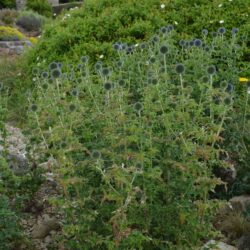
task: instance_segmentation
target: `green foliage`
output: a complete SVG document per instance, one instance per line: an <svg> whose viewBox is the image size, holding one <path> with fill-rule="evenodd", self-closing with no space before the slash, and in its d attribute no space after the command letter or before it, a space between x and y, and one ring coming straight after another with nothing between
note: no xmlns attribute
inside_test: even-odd
<svg viewBox="0 0 250 250"><path fill-rule="evenodd" d="M3 8L14 8L16 5L16 1L14 0L1 0L0 5L0 9Z"/></svg>
<svg viewBox="0 0 250 250"><path fill-rule="evenodd" d="M43 16L33 11L29 10L30 11L24 11L20 13L16 21L16 24L21 27L28 31L41 31L42 26L45 24L46 20L47 19Z"/></svg>
<svg viewBox="0 0 250 250"><path fill-rule="evenodd" d="M9 203L8 197L2 194L0 194L0 237L1 243L0 248L1 250L12 249L17 249L18 245L21 241L23 237L21 229L18 223L19 220L16 214L11 209Z"/></svg>
<svg viewBox="0 0 250 250"><path fill-rule="evenodd" d="M40 14L41 15L48 17L51 17L52 15L52 7L48 2L47 0L27 0L27 4L26 5L27 9L32 10Z"/></svg>
<svg viewBox="0 0 250 250"><path fill-rule="evenodd" d="M45 59L47 64L53 61L75 62L79 54L83 54L87 53L92 60L98 60L100 55L104 55L104 61L112 55L111 44L119 40L126 43L137 42L148 38L155 32L167 23L174 24L181 37L187 39L189 33L196 37L201 37L201 30L206 27L215 32L221 24L219 23L222 19L226 28L230 30L233 27L239 27L242 35L246 35L245 33L249 30L248 17L248 6L246 0L236 0L232 2L223 3L223 7L218 7L219 3L216 1L209 2L205 0L199 1L169 1L165 2L165 8L161 9L162 0L134 0L128 1L118 0L114 1L106 0L86 0L82 8L64 13L46 28L39 44L30 54L29 65L34 62L35 58L40 57L42 62Z"/></svg>
<svg viewBox="0 0 250 250"><path fill-rule="evenodd" d="M88 57L82 57L80 63L71 65L52 63L46 71L33 70L35 89L29 108L30 124L38 145L43 145L44 154L54 155L60 167L54 170L61 176L59 180L64 192L64 199L55 201L65 211L65 221L64 230L70 239L66 243L66 249L161 249L195 249L206 239L215 235L211 221L217 205L215 200L209 200L209 194L221 181L213 176L213 172L218 166L228 168L231 163L219 156L227 150L227 145L223 145L227 125L232 119L238 99L248 97L246 85L242 94L237 88L240 71L239 62L246 44L240 41L236 33L227 38L222 33L210 41L205 35L203 40L195 40L192 46L186 41L182 48L174 38L178 36L172 26L168 26L167 31L156 34L143 44L128 45L117 42L113 47L116 51L117 55L109 59L110 63L106 65L102 62L95 63L94 70L88 61ZM249 114L248 101L245 99L246 109L237 112L239 116ZM238 126L244 126L239 119Z"/></svg>
<svg viewBox="0 0 250 250"><path fill-rule="evenodd" d="M13 25L18 15L18 12L14 9L0 9L0 25L2 25L3 24L8 26Z"/></svg>

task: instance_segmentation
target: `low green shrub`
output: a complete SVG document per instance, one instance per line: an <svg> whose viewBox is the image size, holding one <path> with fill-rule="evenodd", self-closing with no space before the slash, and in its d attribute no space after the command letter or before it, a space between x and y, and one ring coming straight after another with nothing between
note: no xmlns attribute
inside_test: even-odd
<svg viewBox="0 0 250 250"><path fill-rule="evenodd" d="M31 11L24 11L20 13L16 21L16 24L21 27L27 31L41 31L42 26L45 24L46 20L47 19L43 16L38 14L38 13Z"/></svg>
<svg viewBox="0 0 250 250"><path fill-rule="evenodd" d="M18 15L18 12L14 9L0 9L0 25L4 24L5 25L10 26L14 24L16 19Z"/></svg>
<svg viewBox="0 0 250 250"><path fill-rule="evenodd" d="M16 1L14 0L1 0L0 5L0 9L5 8L15 8L16 6Z"/></svg>
<svg viewBox="0 0 250 250"><path fill-rule="evenodd" d="M0 239L1 241L0 250L13 249L17 249L18 246L22 240L23 237L19 222L18 216L16 215L14 211L11 210L9 203L8 197L4 196L5 195L0 194Z"/></svg>
<svg viewBox="0 0 250 250"><path fill-rule="evenodd" d="M27 9L32 10L40 14L41 15L48 17L51 17L52 15L52 7L47 0L27 0L26 7Z"/></svg>
<svg viewBox="0 0 250 250"><path fill-rule="evenodd" d="M76 62L78 54L86 53L90 56L91 60L98 60L100 55L104 55L104 61L112 54L111 45L116 41L120 41L130 43L135 43L148 38L161 27L166 23L170 23L174 25L176 29L180 34L181 39L187 39L190 33L195 37L201 37L201 30L205 27L212 31L217 32L218 27L222 25L220 22L228 29L235 27L239 28L242 35L249 31L248 16L248 6L246 0L237 0L230 2L223 3L220 8L217 1L208 2L207 0L193 1L187 0L183 1L170 1L164 2L160 0L134 0L130 1L114 0L85 0L82 8L63 13L63 14L50 25L46 27L41 40L37 47L30 54L29 66L38 56L42 62L46 60L45 64L55 60L70 62ZM165 4L163 9L161 4Z"/></svg>
<svg viewBox="0 0 250 250"><path fill-rule="evenodd" d="M171 249L195 249L205 240L216 236L211 220L216 210L217 200L209 200L209 194L221 181L212 174L217 167L229 167L231 163L219 156L227 150L223 145L225 126L233 117L235 100L243 97L237 89L240 71L238 63L246 43L239 41L236 29L226 35L223 26L210 43L206 33L203 39L191 39L178 42L174 39L177 35L171 25L163 28L146 42L138 44L128 45L119 41L113 44L113 49L117 55L109 59L110 63L97 62L92 69L88 56L83 56L78 64L69 65L53 62L46 71L33 68L35 91L30 97L29 115L33 138L40 145L39 152L48 155L52 155L57 159L59 167L55 169L59 175L59 182L64 192L63 199L54 201L63 209L65 220L64 231L68 237L65 243L67 249ZM245 99L245 108L249 114L248 103ZM247 97L247 86L242 94Z"/></svg>

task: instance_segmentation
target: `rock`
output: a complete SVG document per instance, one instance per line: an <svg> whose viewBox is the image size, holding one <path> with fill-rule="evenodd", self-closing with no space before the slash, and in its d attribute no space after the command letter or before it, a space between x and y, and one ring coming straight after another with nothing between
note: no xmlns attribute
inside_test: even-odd
<svg viewBox="0 0 250 250"><path fill-rule="evenodd" d="M236 247L229 245L223 242L216 242L215 240L211 240L205 244L202 248L201 250L239 250Z"/></svg>
<svg viewBox="0 0 250 250"><path fill-rule="evenodd" d="M10 167L14 173L15 174L20 175L24 174L28 171L29 167L29 165L28 161L26 157L26 139L19 128L16 128L6 124L5 127L7 133L7 137L5 139L6 149L8 154L7 159ZM1 145L0 147L0 154L4 149ZM0 141L3 140L3 135L0 134Z"/></svg>
<svg viewBox="0 0 250 250"><path fill-rule="evenodd" d="M57 219L56 218L52 218L46 217L43 221L33 227L32 236L33 238L40 239L44 238L53 230L58 230L60 227L60 225Z"/></svg>
<svg viewBox="0 0 250 250"><path fill-rule="evenodd" d="M250 250L250 233L246 235L244 235L238 240L237 244L238 250Z"/></svg>
<svg viewBox="0 0 250 250"><path fill-rule="evenodd" d="M233 209L240 211L244 211L244 212L248 209L250 208L250 195L243 195L239 196L236 196L229 200L230 204L232 205Z"/></svg>

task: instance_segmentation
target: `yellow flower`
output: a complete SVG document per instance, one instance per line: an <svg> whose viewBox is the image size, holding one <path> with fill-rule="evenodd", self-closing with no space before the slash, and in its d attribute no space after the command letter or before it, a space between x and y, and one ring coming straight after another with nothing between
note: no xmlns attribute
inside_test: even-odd
<svg viewBox="0 0 250 250"><path fill-rule="evenodd" d="M241 83L245 83L249 81L249 79L244 77L240 77L239 80Z"/></svg>

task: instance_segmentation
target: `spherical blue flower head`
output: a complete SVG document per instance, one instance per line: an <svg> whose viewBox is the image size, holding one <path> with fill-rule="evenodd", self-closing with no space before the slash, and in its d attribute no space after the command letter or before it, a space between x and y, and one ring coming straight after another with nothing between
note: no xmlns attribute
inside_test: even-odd
<svg viewBox="0 0 250 250"><path fill-rule="evenodd" d="M156 58L154 57L150 57L149 62L152 63L152 64L156 62Z"/></svg>
<svg viewBox="0 0 250 250"><path fill-rule="evenodd" d="M204 50L207 52L211 51L210 50L209 46L205 45L207 46L204 46Z"/></svg>
<svg viewBox="0 0 250 250"><path fill-rule="evenodd" d="M96 160L101 158L101 153L99 151L95 150L91 153L91 155L92 159L96 159Z"/></svg>
<svg viewBox="0 0 250 250"><path fill-rule="evenodd" d="M213 75L216 74L216 69L214 65L209 66L207 68L207 72L209 75Z"/></svg>
<svg viewBox="0 0 250 250"><path fill-rule="evenodd" d="M38 75L39 73L39 69L37 68L33 68L32 71L33 76L34 75Z"/></svg>
<svg viewBox="0 0 250 250"><path fill-rule="evenodd" d="M69 110L72 112L76 110L76 108L75 104L70 104L69 106Z"/></svg>
<svg viewBox="0 0 250 250"><path fill-rule="evenodd" d="M194 41L192 40L193 41L189 41L189 45L190 47L194 46Z"/></svg>
<svg viewBox="0 0 250 250"><path fill-rule="evenodd" d="M172 25L168 25L167 28L169 32L173 31L174 30L174 26Z"/></svg>
<svg viewBox="0 0 250 250"><path fill-rule="evenodd" d="M82 56L81 59L82 63L87 64L89 60L89 56Z"/></svg>
<svg viewBox="0 0 250 250"><path fill-rule="evenodd" d="M130 46L131 47L127 47L126 52L128 54L132 54L133 50L134 49Z"/></svg>
<svg viewBox="0 0 250 250"><path fill-rule="evenodd" d="M162 27L160 30L160 31L162 34L166 34L168 31L167 27Z"/></svg>
<svg viewBox="0 0 250 250"><path fill-rule="evenodd" d="M49 85L45 82L45 83L42 84L42 88L45 90L47 90Z"/></svg>
<svg viewBox="0 0 250 250"><path fill-rule="evenodd" d="M234 88L234 86L230 83L229 82L226 88L226 92L231 93L233 92Z"/></svg>
<svg viewBox="0 0 250 250"><path fill-rule="evenodd" d="M183 47L185 46L185 41L184 40L180 40L179 43L180 46Z"/></svg>
<svg viewBox="0 0 250 250"><path fill-rule="evenodd" d="M152 41L155 43L159 42L159 37L156 35L152 37Z"/></svg>
<svg viewBox="0 0 250 250"><path fill-rule="evenodd" d="M38 110L38 106L36 104L32 104L30 108L32 112L36 112Z"/></svg>
<svg viewBox="0 0 250 250"><path fill-rule="evenodd" d="M184 48L188 48L190 45L188 41L185 41Z"/></svg>
<svg viewBox="0 0 250 250"><path fill-rule="evenodd" d="M202 79L203 84L204 83L208 83L209 81L209 77L207 76L203 76Z"/></svg>
<svg viewBox="0 0 250 250"><path fill-rule="evenodd" d="M129 46L125 43L124 42L121 46L122 50L126 50L128 47Z"/></svg>
<svg viewBox="0 0 250 250"><path fill-rule="evenodd" d="M224 104L226 105L230 105L232 102L232 98L228 97L227 96L224 100Z"/></svg>
<svg viewBox="0 0 250 250"><path fill-rule="evenodd" d="M52 84L54 82L53 79L54 78L49 78L48 81L49 84Z"/></svg>
<svg viewBox="0 0 250 250"><path fill-rule="evenodd" d="M116 52L117 51L121 50L121 45L117 43L113 44L113 48Z"/></svg>
<svg viewBox="0 0 250 250"><path fill-rule="evenodd" d="M217 32L219 32L217 33L222 35L226 33L226 29L224 27L220 27Z"/></svg>
<svg viewBox="0 0 250 250"><path fill-rule="evenodd" d="M207 29L203 29L202 32L203 35L206 36L208 35L208 30Z"/></svg>
<svg viewBox="0 0 250 250"><path fill-rule="evenodd" d="M119 68L123 67L124 63L124 61L120 60L119 60L116 65L117 65L118 69Z"/></svg>
<svg viewBox="0 0 250 250"><path fill-rule="evenodd" d="M77 66L78 71L79 70L83 68L84 67L82 63L81 65L80 62Z"/></svg>
<svg viewBox="0 0 250 250"><path fill-rule="evenodd" d="M134 104L134 110L139 112L140 111L144 108L143 107L141 103L139 102L138 102Z"/></svg>
<svg viewBox="0 0 250 250"><path fill-rule="evenodd" d="M185 70L185 68L183 64L179 63L178 65L177 63L175 69L177 74L183 74Z"/></svg>
<svg viewBox="0 0 250 250"><path fill-rule="evenodd" d="M118 84L120 85L118 86L124 87L125 85L126 84L124 79L119 79Z"/></svg>
<svg viewBox="0 0 250 250"><path fill-rule="evenodd" d="M166 54L168 51L168 47L166 45L162 45L160 48L160 53L162 54Z"/></svg>
<svg viewBox="0 0 250 250"><path fill-rule="evenodd" d="M52 70L51 73L52 78L54 78L55 79L60 77L61 75L61 70L58 68L56 68Z"/></svg>
<svg viewBox="0 0 250 250"><path fill-rule="evenodd" d="M113 86L111 82L105 82L104 85L104 89L108 91L110 91L111 90Z"/></svg>
<svg viewBox="0 0 250 250"><path fill-rule="evenodd" d="M107 76L110 75L111 72L110 72L109 68L105 67L107 68L102 68L102 71L101 72L103 76Z"/></svg>
<svg viewBox="0 0 250 250"><path fill-rule="evenodd" d="M214 96L213 99L214 103L217 105L221 103L220 97L216 96Z"/></svg>
<svg viewBox="0 0 250 250"><path fill-rule="evenodd" d="M58 68L58 64L55 62L53 62L49 64L49 68L50 70L57 69Z"/></svg>
<svg viewBox="0 0 250 250"><path fill-rule="evenodd" d="M146 49L146 43L141 43L140 46L141 49Z"/></svg>
<svg viewBox="0 0 250 250"><path fill-rule="evenodd" d="M231 33L234 35L238 33L239 31L239 29L234 27L233 29L232 27Z"/></svg>
<svg viewBox="0 0 250 250"><path fill-rule="evenodd" d="M218 36L217 32L212 32L212 37L215 38Z"/></svg>
<svg viewBox="0 0 250 250"><path fill-rule="evenodd" d="M49 73L45 71L46 72L42 72L41 75L42 78L47 79L49 77Z"/></svg>
<svg viewBox="0 0 250 250"><path fill-rule="evenodd" d="M196 47L201 47L202 45L202 41L199 39L195 39L194 44Z"/></svg>
<svg viewBox="0 0 250 250"><path fill-rule="evenodd" d="M72 96L78 96L79 94L79 93L78 89L74 88L71 92Z"/></svg>
<svg viewBox="0 0 250 250"><path fill-rule="evenodd" d="M100 71L102 68L102 62L98 61L100 62L96 62L94 66L94 67L96 71Z"/></svg>
<svg viewBox="0 0 250 250"><path fill-rule="evenodd" d="M60 68L61 69L63 65L61 62L58 62L57 64L58 68Z"/></svg>

